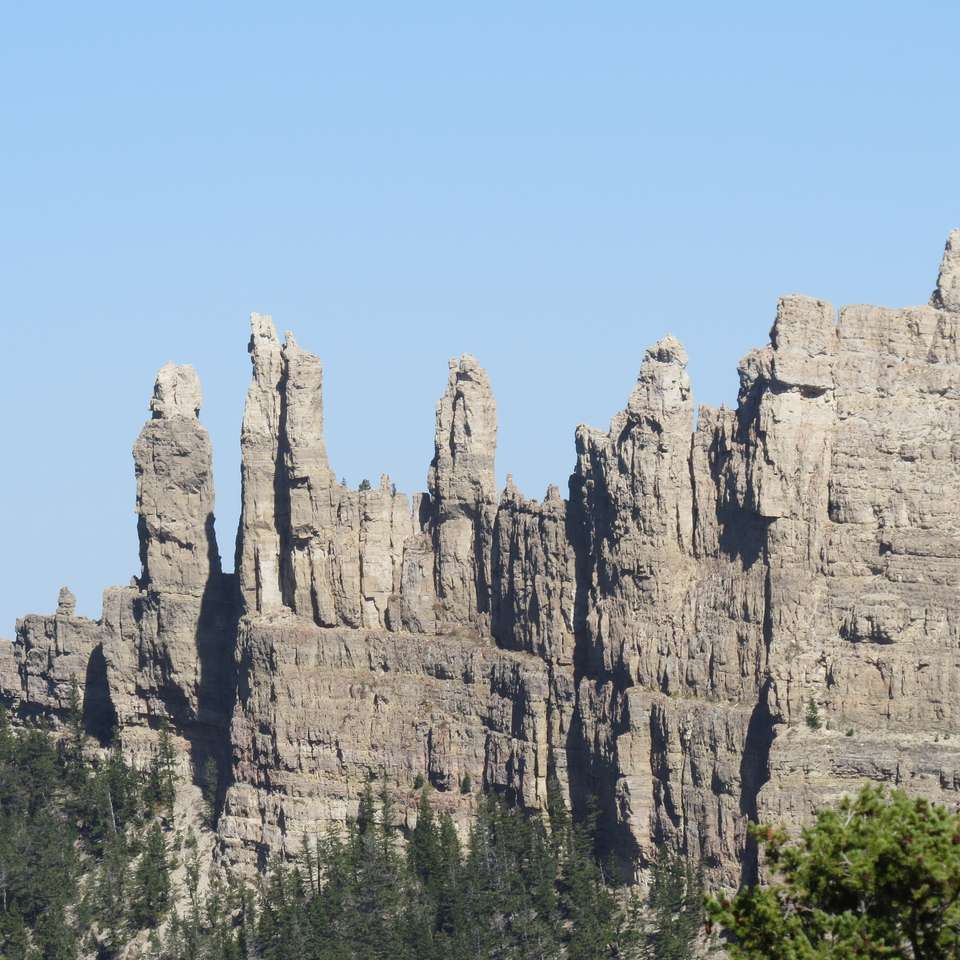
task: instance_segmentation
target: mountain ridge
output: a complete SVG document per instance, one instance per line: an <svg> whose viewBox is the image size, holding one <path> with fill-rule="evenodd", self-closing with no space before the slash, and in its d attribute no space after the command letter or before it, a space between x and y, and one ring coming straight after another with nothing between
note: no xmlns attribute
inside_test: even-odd
<svg viewBox="0 0 960 960"><path fill-rule="evenodd" d="M69 591L61 592L56 613L19 619L14 642L0 646L0 697L20 719L44 715L63 722L74 677L83 693L85 726L105 744L115 735L131 763L148 765L161 729L171 726L184 772L196 778L211 758L219 771L218 859L254 868L353 813L370 775L385 775L407 815L415 817L414 782L425 779L462 826L471 818L481 787L534 810L546 806L548 780L555 781L576 815L597 797L605 842L631 880L666 842L701 860L720 884L751 880L759 868L746 831L751 820L806 821L817 806L865 779L896 783L942 799L960 785L960 624L955 599L960 574L960 230L949 235L931 304L901 309L843 307L800 295L781 297L768 344L740 361L738 407L694 409L685 349L670 335L649 348L625 407L604 430L580 425L567 499L552 485L541 502L495 484L496 405L486 372L470 354L451 361L438 409L426 491L407 497L385 476L369 489L350 490L335 478L323 437L322 364L264 315L251 315L251 377L241 429L242 499L234 574L223 573L213 522L212 453L197 375L190 366L167 364L157 373L147 421L134 446L141 573L126 587L107 588L100 621L77 617Z"/></svg>

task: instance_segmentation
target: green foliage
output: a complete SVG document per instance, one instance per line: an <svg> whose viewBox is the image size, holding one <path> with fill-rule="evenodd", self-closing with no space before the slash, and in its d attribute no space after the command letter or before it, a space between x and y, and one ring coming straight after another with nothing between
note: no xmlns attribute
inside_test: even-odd
<svg viewBox="0 0 960 960"><path fill-rule="evenodd" d="M82 707L82 698L76 676L71 677L66 725L67 729L67 735L64 745L64 751L68 775L75 784L82 780L84 764L85 734L83 722Z"/></svg>
<svg viewBox="0 0 960 960"><path fill-rule="evenodd" d="M592 839L566 821L548 831L544 820L510 808L490 797L483 798L466 847L462 850L451 816L436 810L426 789L419 798L416 824L402 849L391 796L383 783L376 799L370 786L363 792L356 820L309 843L297 864L275 862L261 888L256 920L245 936L245 948L266 960L467 960L489 957L504 960L546 960L626 957L631 921L616 891L606 884L592 853ZM172 960L186 960L187 953L171 954Z"/></svg>
<svg viewBox="0 0 960 960"><path fill-rule="evenodd" d="M143 776L125 762L117 745L105 755L87 749L78 684L72 683L63 736L57 741L48 730L34 725L13 731L4 712L0 712L0 957L16 960L73 960L82 955L114 956L122 951L139 930L160 925L167 915L172 896L169 858L163 824L152 815L158 786L165 802L172 803L172 746L158 768Z"/></svg>
<svg viewBox="0 0 960 960"><path fill-rule="evenodd" d="M145 799L156 809L172 813L175 795L176 773L175 775L176 755L168 724L164 722L161 726L158 747L151 759L147 774L147 780L144 790Z"/></svg>
<svg viewBox="0 0 960 960"><path fill-rule="evenodd" d="M703 901L704 889L702 872L687 859L675 852L661 846L653 867L649 903L652 916L653 933L650 937L650 957L654 960L686 960L693 956L693 945L703 925Z"/></svg>
<svg viewBox="0 0 960 960"><path fill-rule="evenodd" d="M941 806L903 793L867 787L856 798L844 798L836 808L820 811L813 826L803 831L799 840L791 843L783 832L766 827L755 830L778 880L769 886L744 889L732 899L710 899L707 913L734 938L729 950L733 960L758 960L769 957L799 960L874 960L878 958L919 958L937 960L960 957L960 817Z"/></svg>
<svg viewBox="0 0 960 960"><path fill-rule="evenodd" d="M465 773L460 784L460 793L463 795L469 795L472 791L472 781L469 773Z"/></svg>
<svg viewBox="0 0 960 960"><path fill-rule="evenodd" d="M132 907L132 922L137 929L157 927L170 905L171 893L170 867L165 836L160 823L155 821L147 833L144 849L136 868L134 878L134 893Z"/></svg>
<svg viewBox="0 0 960 960"><path fill-rule="evenodd" d="M369 491L372 489L370 481L367 479L363 479L359 486L359 491Z"/></svg>
<svg viewBox="0 0 960 960"><path fill-rule="evenodd" d="M204 801L207 822L211 829L215 827L216 823L219 786L219 772L216 760L213 756L208 756L204 763L202 779L202 793Z"/></svg>
<svg viewBox="0 0 960 960"><path fill-rule="evenodd" d="M414 790L418 790L424 787L425 782L424 778L422 774L418 772L415 777L413 782L413 786Z"/></svg>
<svg viewBox="0 0 960 960"><path fill-rule="evenodd" d="M60 811L61 782L68 779L65 760L59 756L48 734L36 727L17 734L11 732L5 713L0 723L0 909L0 955L12 958L30 956L30 940L44 954L61 957L72 937L65 928L65 913L76 888L78 861L75 847L78 836L75 826L63 818Z"/></svg>
<svg viewBox="0 0 960 960"><path fill-rule="evenodd" d="M0 956L5 960L71 960L133 956L155 960L377 960L601 960L645 956L674 960L680 953L643 954L650 937L639 912L606 877L594 854L594 819L573 823L554 777L548 786L548 817L530 815L490 796L478 795L477 814L464 847L449 812L422 785L415 827L406 832L385 778L372 777L363 791L355 820L310 841L297 862L277 860L258 884L212 874L205 884L201 844L191 830L181 844L172 832L175 756L170 730L161 727L157 751L144 773L131 769L116 747L105 754L85 744L80 710L71 710L59 745L47 730L29 727L15 732L0 713ZM203 780L205 802L212 817L217 799L216 764L207 763ZM665 896L671 923L686 909ZM460 788L473 791L468 776Z"/></svg>

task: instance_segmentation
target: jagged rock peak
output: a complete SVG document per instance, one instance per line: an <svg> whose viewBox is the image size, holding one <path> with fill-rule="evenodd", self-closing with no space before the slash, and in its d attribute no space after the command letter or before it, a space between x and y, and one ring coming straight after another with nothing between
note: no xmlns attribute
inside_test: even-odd
<svg viewBox="0 0 960 960"><path fill-rule="evenodd" d="M59 589L58 599L57 614L71 617L75 615L76 605L76 597L68 587L64 586Z"/></svg>
<svg viewBox="0 0 960 960"><path fill-rule="evenodd" d="M291 481L311 479L317 482L318 475L329 470L324 435L323 402L323 368L319 357L301 348L291 332L287 331L281 353L284 366L282 375L283 403L282 409L284 434L280 441L287 454L287 465ZM330 481L324 480L323 485Z"/></svg>
<svg viewBox="0 0 960 960"><path fill-rule="evenodd" d="M178 365L168 361L157 373L152 397L149 406L154 419L171 419L176 417L197 418L202 404L202 390L196 370L191 365Z"/></svg>
<svg viewBox="0 0 960 960"><path fill-rule="evenodd" d="M834 309L829 302L808 296L794 294L781 297L778 301L776 317L770 333L771 344L775 350L794 349L813 355L820 353L832 353L836 348L836 325Z"/></svg>
<svg viewBox="0 0 960 960"><path fill-rule="evenodd" d="M648 348L645 355L647 359L651 359L661 363L677 364L685 368L688 362L688 355L682 344L673 336L668 334L652 346Z"/></svg>
<svg viewBox="0 0 960 960"><path fill-rule="evenodd" d="M254 312L250 313L251 339L249 349L252 353L258 345L257 341L262 340L278 342L276 330L271 315Z"/></svg>
<svg viewBox="0 0 960 960"><path fill-rule="evenodd" d="M143 582L155 590L164 589L178 594L201 595L212 573L221 571L213 528L214 493L212 471L212 452L209 434L196 418L202 396L199 379L193 367L167 364L158 372L151 408L153 416L144 426L133 448L137 489L137 507Z"/></svg>
<svg viewBox="0 0 960 960"><path fill-rule="evenodd" d="M834 386L833 363L839 344L835 309L828 301L800 295L790 295L779 298L776 316L770 335L770 347L756 353L755 359L764 377L788 387L798 387L816 391L826 391Z"/></svg>
<svg viewBox="0 0 960 960"><path fill-rule="evenodd" d="M960 311L960 229L955 229L949 234L941 262L937 286L931 298L931 305L945 310Z"/></svg>
<svg viewBox="0 0 960 960"><path fill-rule="evenodd" d="M647 349L636 384L629 400L627 409L630 415L648 417L662 424L664 419L679 411L692 409L692 396L690 380L687 371L688 356L683 345L670 334Z"/></svg>
<svg viewBox="0 0 960 960"><path fill-rule="evenodd" d="M436 420L435 457L431 465L428 482L432 494L438 502L458 502L469 503L494 502L496 498L495 457L497 425L496 406L488 376L476 359L467 353L458 360L450 359L447 389L437 405Z"/></svg>

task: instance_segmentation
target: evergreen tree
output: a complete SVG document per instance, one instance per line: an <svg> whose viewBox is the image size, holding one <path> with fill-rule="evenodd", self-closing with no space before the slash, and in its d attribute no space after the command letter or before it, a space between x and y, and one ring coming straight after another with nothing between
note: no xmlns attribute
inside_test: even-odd
<svg viewBox="0 0 960 960"><path fill-rule="evenodd" d="M566 957L570 960L595 960L616 955L622 924L619 906L612 892L605 882L594 854L594 838L597 820L597 809L595 803L590 803L585 821L568 829L560 881L561 899L565 917L569 924L566 940Z"/></svg>
<svg viewBox="0 0 960 960"><path fill-rule="evenodd" d="M131 918L136 928L155 927L160 923L169 905L171 893L170 868L166 842L160 822L154 822L147 833L143 851L134 874L134 894L132 904Z"/></svg>
<svg viewBox="0 0 960 960"><path fill-rule="evenodd" d="M703 882L701 872L684 857L665 847L660 847L653 867L649 903L653 917L654 932L651 938L651 955L654 960L690 960L696 938L703 925Z"/></svg>
<svg viewBox="0 0 960 960"><path fill-rule="evenodd" d="M622 909L594 859L590 825L573 827L564 806L550 803L550 822L482 795L465 852L449 812L437 814L427 788L418 797L418 822L403 844L394 795L382 779L375 794L371 778L361 796L356 819L308 843L296 865L278 860L259 885L213 876L205 893L201 881L202 865L196 836L189 831L180 854L185 877L177 910L171 876L173 861L164 827L171 810L175 757L168 729L161 728L158 749L144 777L127 765L117 744L104 757L88 751L69 720L60 750L48 730L37 727L13 730L0 711L0 956L7 960L76 960L80 956L114 957L128 952L133 936L144 938L139 954L160 960L466 960L478 957L519 960L625 956L623 928L637 925Z"/></svg>
<svg viewBox="0 0 960 960"><path fill-rule="evenodd" d="M778 878L767 886L746 888L732 898L710 898L707 911L730 935L729 955L736 960L760 960L767 957L875 960L895 957L952 960L960 956L960 816L941 805L897 791L866 787L858 796L843 798L837 807L820 811L813 826L803 831L797 841L792 843L784 832L763 826L753 831L765 849L766 861Z"/></svg>
<svg viewBox="0 0 960 960"><path fill-rule="evenodd" d="M439 883L443 883L441 859L440 838L438 826L427 791L423 790L419 796L417 822L411 834L409 849L409 854L414 870L427 891L432 894Z"/></svg>
<svg viewBox="0 0 960 960"><path fill-rule="evenodd" d="M168 723L164 721L161 725L157 747L152 757L148 771L145 795L149 803L155 807L165 809L168 813L172 813L175 794L176 771L176 756Z"/></svg>
<svg viewBox="0 0 960 960"><path fill-rule="evenodd" d="M100 931L101 943L114 953L119 952L130 937L129 908L131 891L130 874L131 853L122 835L115 835L103 846L103 858L97 873L94 897L94 915Z"/></svg>
<svg viewBox="0 0 960 960"><path fill-rule="evenodd" d="M211 829L215 828L216 824L219 789L219 772L215 758L211 755L206 758L203 769L202 786L202 793L206 810L207 822Z"/></svg>
<svg viewBox="0 0 960 960"><path fill-rule="evenodd" d="M85 776L86 770L84 759L85 735L83 717L83 705L78 682L76 676L71 676L66 725L67 734L65 744L67 772L75 785L79 784Z"/></svg>

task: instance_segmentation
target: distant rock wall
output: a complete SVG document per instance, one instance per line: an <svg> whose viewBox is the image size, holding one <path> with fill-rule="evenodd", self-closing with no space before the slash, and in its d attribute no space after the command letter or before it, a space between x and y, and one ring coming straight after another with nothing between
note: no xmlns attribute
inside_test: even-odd
<svg viewBox="0 0 960 960"><path fill-rule="evenodd" d="M543 808L551 780L576 813L598 798L603 837L629 877L644 867L658 844L669 843L702 860L718 883L750 881L758 870L746 827L758 818L803 823L817 806L869 779L956 801L960 778L960 231L949 238L931 304L899 310L831 304L798 295L781 298L768 345L743 358L737 410L695 408L684 348L669 335L648 350L625 408L605 430L579 426L568 500L551 486L542 502L525 498L509 478L502 494L495 489L496 406L488 376L470 355L452 361L437 410L435 451L424 492L407 497L384 476L376 487L352 491L337 481L323 442L322 364L287 334L281 345L270 317L252 315L251 376L241 435L243 493L234 575L223 574L214 532L210 441L199 421L200 386L193 368L167 365L158 373L149 419L134 447L141 572L129 587L107 589L100 622L75 616L72 595L62 590L55 615L23 617L13 644L0 646L0 695L19 717L65 718L76 681L89 731L105 741L115 734L136 762L147 763L161 726L169 725L183 747L183 768L195 775L210 755L220 766L220 855L231 862L262 866L272 854L298 852L304 837L350 816L371 777L386 782L410 817L421 779L464 826L483 788L531 808Z"/></svg>

